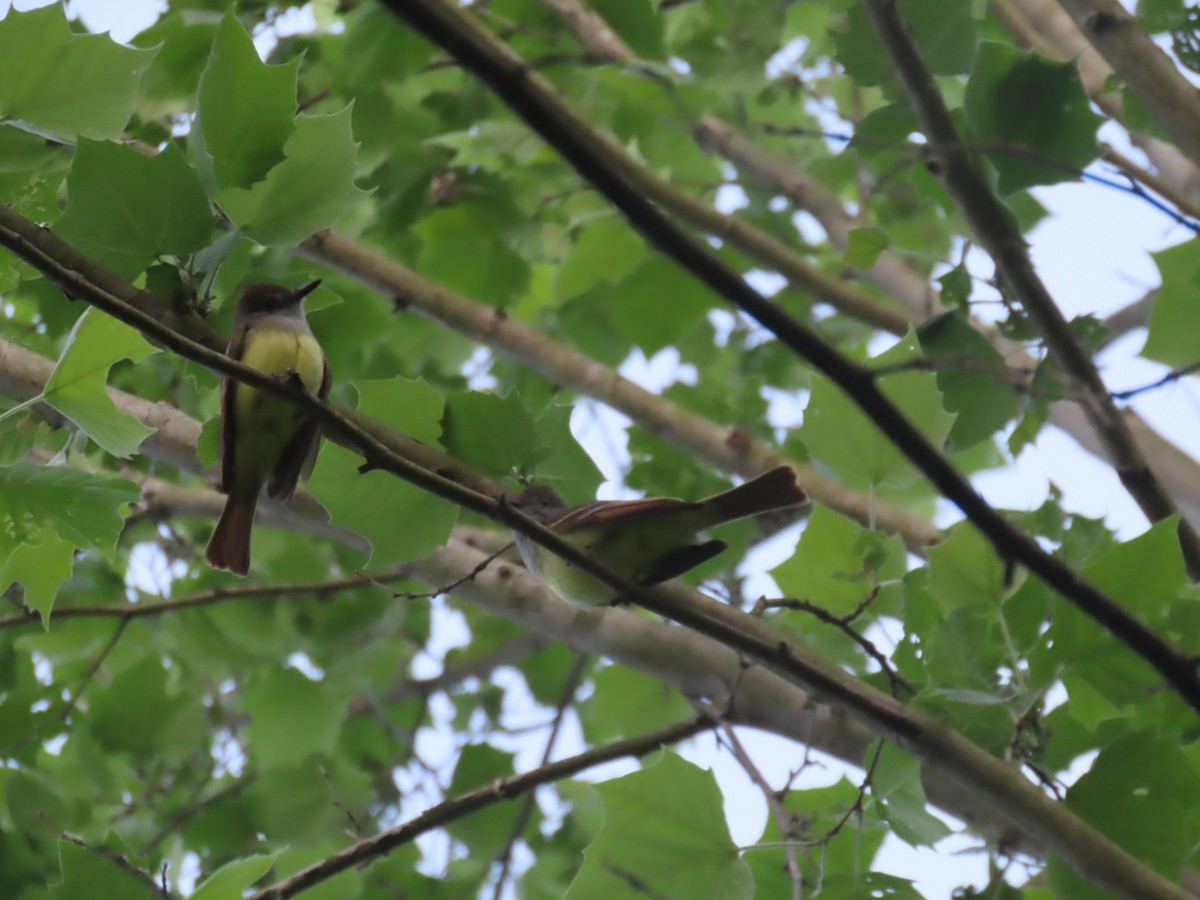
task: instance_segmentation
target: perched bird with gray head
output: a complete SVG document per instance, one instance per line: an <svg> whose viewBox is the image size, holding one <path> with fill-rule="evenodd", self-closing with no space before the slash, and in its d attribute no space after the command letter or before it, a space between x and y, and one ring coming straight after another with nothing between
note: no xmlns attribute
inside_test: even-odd
<svg viewBox="0 0 1200 900"><path fill-rule="evenodd" d="M699 533L716 525L804 504L808 498L790 467L780 466L719 494L695 502L667 497L625 501L595 501L567 508L554 490L544 485L530 487L510 499L513 506L546 526L617 574L646 587L683 574L727 549L724 540L699 540ZM513 536L527 566L560 597L583 606L603 605L617 600L614 590L517 532Z"/></svg>
<svg viewBox="0 0 1200 900"><path fill-rule="evenodd" d="M229 496L206 550L206 560L214 567L245 575L249 568L252 525L259 494L265 482L269 498L285 502L292 497L299 479L308 476L314 465L320 440L319 422L297 404L225 376L222 382L220 431L218 441L221 466L220 489ZM307 390L324 399L329 393L331 378L329 365L309 326L303 308L303 299L321 283L318 279L293 289L271 284L256 284L245 287L238 300L227 354L233 359L285 381L296 377Z"/></svg>

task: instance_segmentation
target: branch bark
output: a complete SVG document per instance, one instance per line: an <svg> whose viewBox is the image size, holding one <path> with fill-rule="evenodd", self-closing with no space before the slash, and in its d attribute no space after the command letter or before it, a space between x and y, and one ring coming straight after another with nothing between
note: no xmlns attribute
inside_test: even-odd
<svg viewBox="0 0 1200 900"><path fill-rule="evenodd" d="M608 657L679 689L686 697L710 697L728 709L729 720L756 727L814 747L851 764L860 762L874 735L860 724L813 701L807 693L759 666L746 669L738 655L727 647L695 632L621 610L610 610L597 626L579 627L578 610L555 597L519 567L511 580L485 573L469 585L458 586L453 593L492 613L529 629L533 633L502 646L494 658L463 663L430 680L402 682L383 701L392 704L436 691L471 674L500 665L553 640ZM925 788L929 798L994 843L1039 858L1045 850L989 804L982 804L939 772L925 768ZM124 606L58 607L52 621L100 617L151 617L248 596L266 596L281 592L327 592L333 582L209 592L181 599ZM472 570L507 541L492 539L501 533L459 526L440 563L431 559L411 564L396 572L423 580L432 586L448 584ZM111 388L108 393L123 412L143 411L146 424L169 412L176 417L175 425L158 436L163 459L180 460L183 471L201 470L195 455L201 424L166 404L153 404ZM165 515L217 516L222 500L214 491L147 479L143 491L160 493ZM0 369L0 384L22 383L25 397L39 393L54 363L5 341L0 351L0 362L20 360L22 365ZM265 516L281 515L280 525L302 532L323 528L320 508L282 507L264 509ZM33 611L0 619L0 630L42 621ZM351 703L350 714L367 712L371 704L361 699ZM387 572L373 575L371 580L387 580ZM339 589L358 581L337 582Z"/></svg>
<svg viewBox="0 0 1200 900"><path fill-rule="evenodd" d="M1058 0L1060 4L1091 44L1120 76L1131 91L1155 117L1194 164L1200 164L1200 93L1180 72L1168 55L1158 47L1117 0Z"/></svg>

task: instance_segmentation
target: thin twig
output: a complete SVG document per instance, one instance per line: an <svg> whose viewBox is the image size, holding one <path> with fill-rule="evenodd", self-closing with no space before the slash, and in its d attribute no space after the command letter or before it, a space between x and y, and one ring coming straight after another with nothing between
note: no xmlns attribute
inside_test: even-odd
<svg viewBox="0 0 1200 900"><path fill-rule="evenodd" d="M401 825L361 841L282 880L252 894L248 900L283 900L324 881L345 870L377 858L431 830L442 827L480 809L521 796L539 787L574 775L589 768L628 756L643 756L663 746L678 742L713 727L705 717L696 717L649 734L612 743L511 778L498 779L486 786L443 802Z"/></svg>
<svg viewBox="0 0 1200 900"><path fill-rule="evenodd" d="M143 856L149 853L171 834L197 815L220 802L241 792L258 778L257 773L245 774L244 775L205 798L171 812L162 827L137 850L137 855Z"/></svg>
<svg viewBox="0 0 1200 900"><path fill-rule="evenodd" d="M254 585L231 588L218 588L183 598L133 604L66 607L52 611L51 621L87 618L115 618L127 622L134 619L162 615L239 599L276 597L292 594L311 594L322 596L388 581L402 580L408 577L402 569L394 568L382 572L365 574L334 580L266 585ZM40 615L32 610L26 613L0 619L0 630L40 621Z"/></svg>
<svg viewBox="0 0 1200 900"><path fill-rule="evenodd" d="M565 678L556 703L555 712L540 763L543 767L548 764L566 713L574 698L590 660L589 654L578 654ZM493 900L500 900L508 877L514 847L530 818L535 801L535 794L529 793L525 798L515 818L504 846L497 857L500 862L500 870L493 892Z"/></svg>
<svg viewBox="0 0 1200 900"><path fill-rule="evenodd" d="M724 737L734 758L762 793L775 819L782 841L790 843L796 841L799 837L793 816L782 803L787 790L776 791L771 786L739 740L733 725L727 721L722 721ZM804 883L798 860L794 852L785 852L785 866L792 885L791 900L802 900Z"/></svg>
<svg viewBox="0 0 1200 900"><path fill-rule="evenodd" d="M916 688L893 668L890 662L872 641L853 628L851 624L877 596L880 586L875 586L866 598L850 614L840 617L834 615L822 607L807 600L787 598L767 601L762 599L756 605L756 609L788 609L806 612L823 622L840 630L861 647L881 668L891 682L893 695L897 694L897 688L903 688L913 695L917 694Z"/></svg>
<svg viewBox="0 0 1200 900"><path fill-rule="evenodd" d="M94 679L99 669L109 655L115 648L123 634L128 624L128 619L122 619L107 643L89 666L77 687L71 694L70 698L63 710L61 716L62 724L67 724L82 695Z"/></svg>
<svg viewBox="0 0 1200 900"><path fill-rule="evenodd" d="M1137 388L1111 392L1113 398L1119 400L1126 400L1167 385L1200 371L1200 361L1185 367L1173 370L1154 382Z"/></svg>
<svg viewBox="0 0 1200 900"><path fill-rule="evenodd" d="M121 854L103 847L92 844L77 835L59 829L61 839L67 842L85 849L112 862L148 886L150 890L164 898L169 898L173 896L164 884L160 886L154 878ZM42 817L50 821L43 812Z"/></svg>

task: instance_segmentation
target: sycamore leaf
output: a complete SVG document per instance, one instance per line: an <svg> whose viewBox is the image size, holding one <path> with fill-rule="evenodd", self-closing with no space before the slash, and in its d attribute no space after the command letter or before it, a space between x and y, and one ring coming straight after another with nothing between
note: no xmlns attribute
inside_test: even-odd
<svg viewBox="0 0 1200 900"><path fill-rule="evenodd" d="M72 34L60 3L24 12L11 11L0 23L0 119L37 134L70 142L78 135L99 139L117 139L132 115L141 75L153 59L157 50L136 50L116 44L108 35Z"/></svg>
<svg viewBox="0 0 1200 900"><path fill-rule="evenodd" d="M294 131L283 146L284 160L270 170L265 179L248 189L233 187L218 192L218 201L233 222L248 236L266 246L294 246L317 231L330 226L363 193L354 186L353 179L357 147L350 130L351 108L324 116L304 116L296 119Z"/></svg>
<svg viewBox="0 0 1200 900"><path fill-rule="evenodd" d="M68 209L55 228L61 237L123 276L136 277L159 255L185 256L207 245L215 223L201 182L173 142L155 156L146 156L128 145L80 140L67 181Z"/></svg>
<svg viewBox="0 0 1200 900"><path fill-rule="evenodd" d="M198 100L199 124L192 133L200 142L197 161L210 176L212 185L218 188L247 188L260 180L285 157L284 145L293 132L296 103L296 82L299 60L278 66L263 64L251 39L231 10L221 22L212 46L208 63L200 79Z"/></svg>
<svg viewBox="0 0 1200 900"><path fill-rule="evenodd" d="M44 389L44 400L65 415L106 451L121 458L130 458L145 438L155 432L133 416L118 410L106 391L109 371L116 362L126 358L135 363L158 351L133 328L90 307L74 326L60 359Z"/></svg>
<svg viewBox="0 0 1200 900"><path fill-rule="evenodd" d="M570 900L590 900L630 896L630 881L648 886L646 893L652 896L703 897L726 900L752 896L755 888L750 870L731 840L725 819L721 794L713 774L666 750L657 762L631 774L595 786L604 803L605 821L598 838L586 849L584 863L566 896Z"/></svg>

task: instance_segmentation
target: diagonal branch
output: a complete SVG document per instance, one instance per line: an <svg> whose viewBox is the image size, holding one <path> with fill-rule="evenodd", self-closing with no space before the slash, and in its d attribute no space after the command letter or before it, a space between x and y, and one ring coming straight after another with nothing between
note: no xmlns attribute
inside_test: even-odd
<svg viewBox="0 0 1200 900"><path fill-rule="evenodd" d="M534 577L526 572L495 567L460 587L457 596L509 619L567 639L575 649L607 654L619 663L630 663L626 654L640 646L646 653L639 668L656 678L678 685L679 667L711 651L725 656L721 678L707 683L688 681L687 690L728 711L730 721L761 727L768 720L788 729L786 737L814 745L830 736L823 722L809 732L811 717L825 714L797 704L797 697L784 689L780 676L756 665L748 668L739 655L687 630L649 622L634 611L619 609L580 611L550 597ZM858 681L853 702L847 693L816 693L824 700L832 701L877 734L900 745L921 759L926 777L941 771L975 797L995 806L983 814L988 822L994 813L1011 819L1020 831L1065 860L1082 875L1118 897L1139 900L1162 897L1183 898L1191 896L1143 867L1125 868L1133 859L1027 781L1016 766L1000 761L921 712L902 707L885 694ZM453 542L412 566L415 576L437 583L473 566L480 556ZM819 748L859 766L871 741L857 739L851 745ZM673 584L667 591L698 605L706 603L704 596ZM611 637L626 626L636 631L620 649ZM495 587L504 586L503 606L495 605ZM949 786L938 779L930 783L939 791ZM712 615L730 611L717 603ZM832 720L840 718L841 709L834 709ZM809 655L794 647L788 652Z"/></svg>
<svg viewBox="0 0 1200 900"><path fill-rule="evenodd" d="M347 275L355 281L515 359L557 383L596 398L627 415L647 431L724 470L750 478L782 463L792 466L813 499L852 518L902 535L914 550L941 540L940 530L922 518L825 477L812 465L781 457L777 451L744 434L717 423L645 389L584 354L493 308L435 283L395 261L328 230L312 236L298 248L304 257Z"/></svg>
<svg viewBox="0 0 1200 900"><path fill-rule="evenodd" d="M645 239L734 306L746 312L838 385L948 499L955 503L993 544L1001 558L1021 563L1091 617L1155 669L1199 712L1200 708L1200 678L1194 657L1178 648L1009 523L977 493L968 481L943 457L882 392L870 370L846 358L808 328L765 299L736 273L684 232L620 176L588 142L580 138L562 100L545 79L530 70L510 48L498 42L462 10L441 0L387 0L385 5L419 31L440 45L483 80L622 212ZM760 647L752 658L779 661L773 652L762 658Z"/></svg>
<svg viewBox="0 0 1200 900"><path fill-rule="evenodd" d="M844 248L853 222L836 195L806 172L799 171L790 163L765 150L716 117L705 114L693 131L699 145L715 150L741 170L788 197L796 207L813 214L835 247ZM927 279L907 265L905 261L885 250L865 277L901 302L912 315L912 323L941 310L939 302L931 295ZM632 51L617 37L597 13L580 0L540 0L556 12L588 48L626 62L637 61ZM1177 477L1174 466L1177 461L1173 446L1149 429L1130 411L1116 414L1138 439L1137 446L1155 461L1154 473L1164 486L1183 498L1189 514L1196 512L1187 486L1195 484L1197 474L1194 469ZM1119 465L1120 456L1112 450L1115 445L1063 402L1054 405L1050 421L1070 434L1085 449ZM1035 367L1030 355L994 329L972 319L973 323L1014 367ZM1146 176L1162 182L1149 173L1139 172L1139 177ZM1099 444L1093 437L1100 434Z"/></svg>
<svg viewBox="0 0 1200 900"><path fill-rule="evenodd" d="M726 645L773 674L858 717L874 731L898 743L932 767L951 770L966 788L997 806L1004 815L1093 882L1123 898L1184 900L1189 895L1137 861L1067 810L1049 800L1019 772L928 715L905 707L881 692L866 685L751 616L676 584L646 589L618 577L561 538L516 512L506 503L477 493L412 464L322 400L179 336L149 314L133 308L45 252L45 241L28 241L22 230L12 231L6 222L23 220L0 205L0 243L10 247L69 293L121 318L180 355L298 405L341 433L342 438L366 456L369 466L388 471L522 533L645 608L689 627L674 630L688 635L690 628ZM478 581L516 585L515 569L503 564L481 571ZM571 619L590 621L589 634L605 611L571 609ZM451 551L444 548L422 562L428 572ZM471 593L476 581L460 579L459 590Z"/></svg>
<svg viewBox="0 0 1200 900"><path fill-rule="evenodd" d="M793 205L812 214L835 247L843 248L853 221L834 194L814 177L751 141L717 117L707 113L694 127L693 136L702 148L715 150L748 176L769 185L770 189L789 197ZM1200 466L1149 426L1130 408L1121 411L1159 480L1193 522L1200 522ZM900 336L924 317L943 311L939 303L931 294L928 280L899 257L886 249L864 277L900 302L909 315L886 329ZM608 26L604 19L582 0L540 0L555 12L588 50L627 63L637 63L636 55ZM1088 418L1076 414L1074 403L1060 402L1052 405L1049 423L1069 434L1082 448L1108 463L1115 461L1106 441L1099 440ZM1189 215L1196 207L1180 189L1109 151L1106 155L1132 178L1147 184ZM995 329L972 319L972 323L1016 369L1036 367L1028 353ZM773 261L756 253L756 246L739 243L741 232L728 235L729 242L766 267ZM1146 150L1156 159L1179 156L1173 147L1157 142ZM640 175L638 183L656 200L663 185L655 183L652 175ZM664 201L664 206L698 227L705 227L686 207L677 209ZM1005 19L1024 34L1016 12ZM997 11L1008 10L1005 3L993 2ZM1117 320L1113 326L1128 328L1127 320ZM1059 11L1059 17L1069 29L1072 23ZM854 309L842 309L847 315L854 316ZM753 227L743 229L753 235Z"/></svg>
<svg viewBox="0 0 1200 900"><path fill-rule="evenodd" d="M713 727L713 723L701 716L648 734L616 742L539 768L518 776L496 780L486 786L443 802L401 825L360 841L341 851L249 896L248 900L284 900L325 881L346 869L373 861L429 831L443 827L481 809L525 795L537 788L575 775L589 768L629 756L642 757L662 747L679 742Z"/></svg>
<svg viewBox="0 0 1200 900"><path fill-rule="evenodd" d="M944 184L996 266L999 277L1009 286L1036 324L1058 364L1078 382L1085 393L1082 399L1084 411L1111 453L1118 476L1152 523L1178 513L1175 504L1148 466L1129 427L1106 388L1087 349L1069 325L1035 271L1022 238L984 179L975 169L968 151L961 145L956 128L930 71L925 65L896 4L887 0L863 0L863 5L892 62L922 128L942 166ZM1192 579L1200 578L1200 538L1185 520L1179 522L1179 540Z"/></svg>
<svg viewBox="0 0 1200 900"><path fill-rule="evenodd" d="M435 586L456 583L455 594L489 613L536 632L508 643L485 659L466 661L430 680L402 682L381 701L387 705L443 689L458 680L510 662L550 640L561 641L582 651L604 655L680 690L688 697L705 697L729 710L728 719L810 745L854 765L861 760L880 728L870 717L851 718L826 706L817 706L809 694L784 678L761 667L746 668L743 657L711 638L624 610L608 610L598 621L555 597L523 569L500 563L469 582L462 582L463 573L477 572L486 558L453 538L450 545L429 559L405 565L411 576ZM1042 859L1046 849L1005 805L992 802L974 786L969 775L952 779L936 766L925 765L923 779L928 798L995 843ZM184 469L195 469L195 441L200 425L187 418L169 433L175 443L168 448L172 456L193 462ZM139 605L137 615L159 615L217 600L211 593L157 606ZM95 607L95 615L120 616L127 607ZM368 712L371 702L361 698L351 703L350 714ZM59 610L59 615L91 616L92 609ZM328 583L287 586L291 590L328 587ZM700 595L692 595L694 603L705 601ZM304 514L289 509L298 519Z"/></svg>

